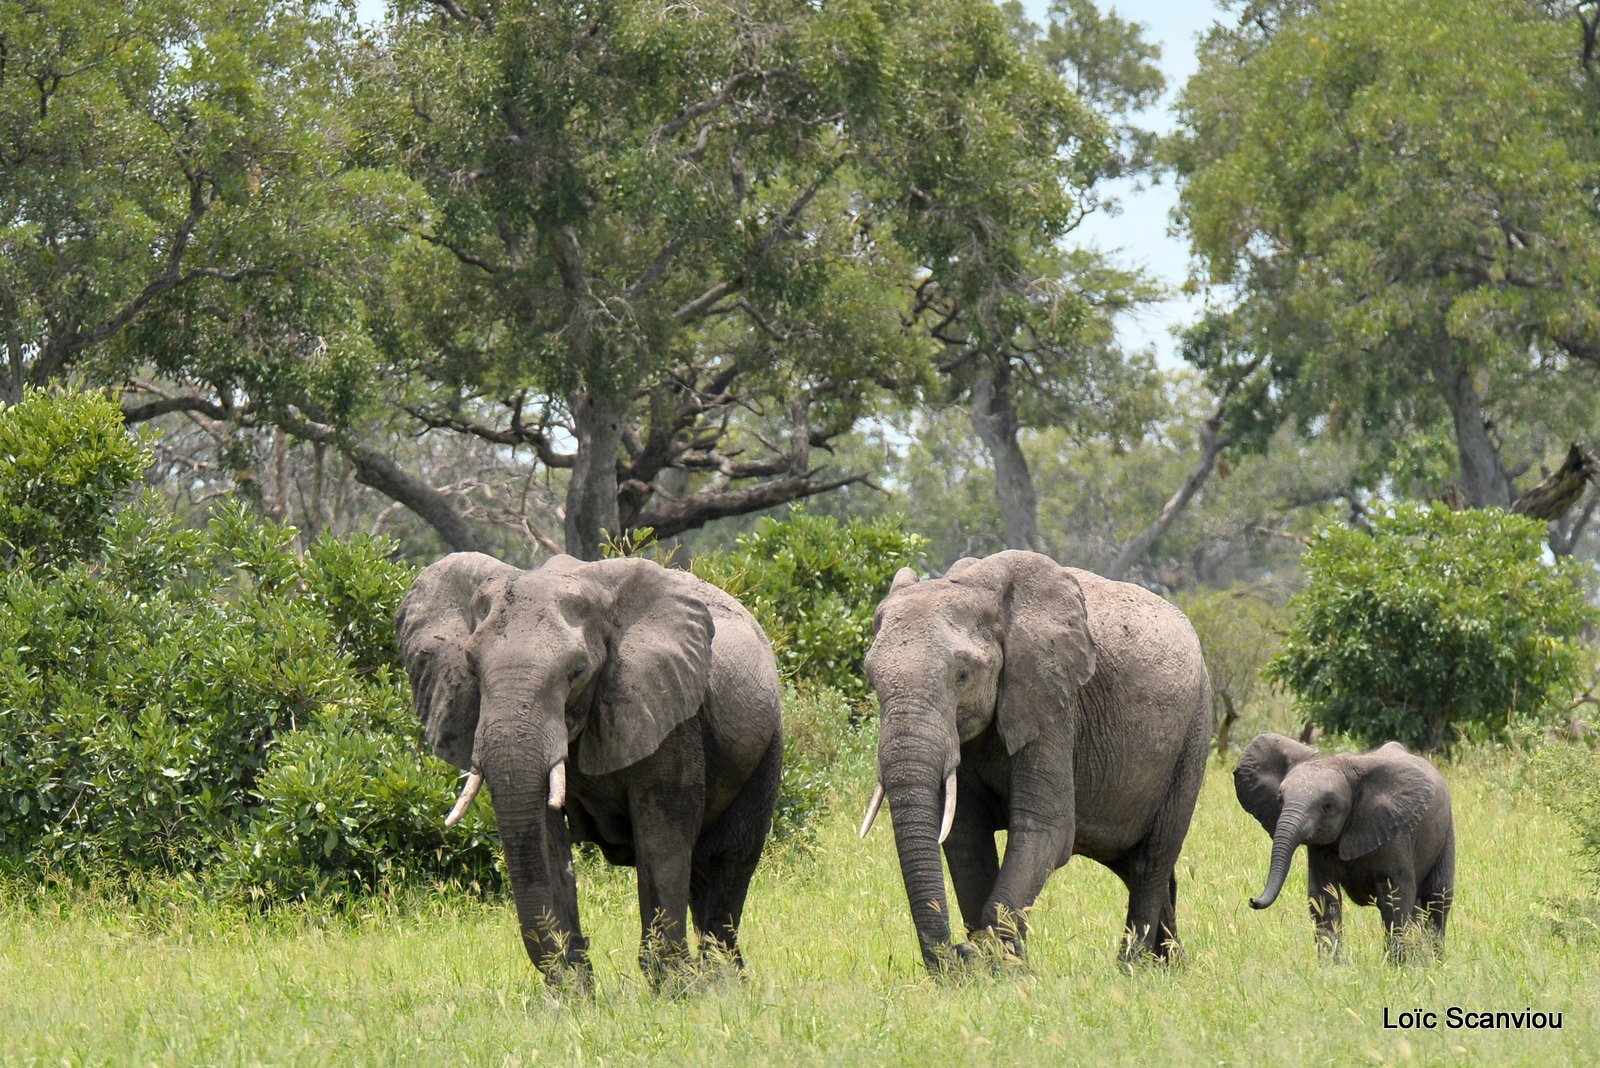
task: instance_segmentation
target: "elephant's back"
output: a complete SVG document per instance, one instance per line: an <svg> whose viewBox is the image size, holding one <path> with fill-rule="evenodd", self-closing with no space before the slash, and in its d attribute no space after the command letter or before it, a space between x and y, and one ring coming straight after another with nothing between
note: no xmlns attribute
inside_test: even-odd
<svg viewBox="0 0 1600 1068"><path fill-rule="evenodd" d="M1190 768L1197 758L1203 764L1210 713L1210 693L1199 641L1186 616L1171 603L1139 586L1068 568L1082 589L1096 651L1096 670L1082 694L1076 752L1077 852L1108 860L1141 839L1172 792L1196 787L1201 768Z"/></svg>

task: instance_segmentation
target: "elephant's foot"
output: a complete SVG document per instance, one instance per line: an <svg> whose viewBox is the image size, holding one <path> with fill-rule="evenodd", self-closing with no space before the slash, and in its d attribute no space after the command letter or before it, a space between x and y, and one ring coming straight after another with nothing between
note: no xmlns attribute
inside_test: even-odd
<svg viewBox="0 0 1600 1068"><path fill-rule="evenodd" d="M653 993L664 993L670 996L680 993L687 984L692 962L685 940L668 937L654 930L641 940L639 959L640 967Z"/></svg>
<svg viewBox="0 0 1600 1068"><path fill-rule="evenodd" d="M587 957L575 960L560 958L540 966L540 970L544 977L547 990L555 997L562 1000L587 998L593 995L594 985L592 968Z"/></svg>
<svg viewBox="0 0 1600 1068"><path fill-rule="evenodd" d="M987 964L992 971L998 974L1005 969L1022 964L1026 958L1026 934L1014 923L987 927L971 932L971 946L973 950L973 959Z"/></svg>
<svg viewBox="0 0 1600 1068"><path fill-rule="evenodd" d="M1117 960L1124 972L1131 973L1135 966L1148 963L1163 965L1179 965L1186 959L1181 941L1174 934L1164 933L1163 937L1154 940L1147 932L1124 929Z"/></svg>
<svg viewBox="0 0 1600 1068"><path fill-rule="evenodd" d="M930 975L936 978L954 975L962 972L981 957L981 951L969 941L960 943L946 943L923 947L923 958L925 966Z"/></svg>
<svg viewBox="0 0 1600 1068"><path fill-rule="evenodd" d="M1408 965L1429 965L1443 961L1443 942L1426 925L1413 921L1391 932L1386 939L1385 957L1390 963L1401 966Z"/></svg>

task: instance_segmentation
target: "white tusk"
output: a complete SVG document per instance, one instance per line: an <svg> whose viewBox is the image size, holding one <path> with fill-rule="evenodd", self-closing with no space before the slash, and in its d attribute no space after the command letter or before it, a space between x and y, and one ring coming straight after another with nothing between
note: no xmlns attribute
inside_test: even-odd
<svg viewBox="0 0 1600 1068"><path fill-rule="evenodd" d="M566 777L565 762L563 761L554 765L551 770L549 786L548 807L554 810L559 810L564 807L566 798Z"/></svg>
<svg viewBox="0 0 1600 1068"><path fill-rule="evenodd" d="M955 817L957 793L956 786L956 776L953 771L947 778L945 785L945 800L943 817L938 841L941 845L946 839L951 829Z"/></svg>
<svg viewBox="0 0 1600 1068"><path fill-rule="evenodd" d="M469 775L454 806L445 819L444 823L446 827L453 826L459 822L471 806L483 783L482 773L474 769Z"/></svg>
<svg viewBox="0 0 1600 1068"><path fill-rule="evenodd" d="M859 831L859 837L864 839L871 829L879 812L885 795L882 783L879 780L876 784Z"/></svg>

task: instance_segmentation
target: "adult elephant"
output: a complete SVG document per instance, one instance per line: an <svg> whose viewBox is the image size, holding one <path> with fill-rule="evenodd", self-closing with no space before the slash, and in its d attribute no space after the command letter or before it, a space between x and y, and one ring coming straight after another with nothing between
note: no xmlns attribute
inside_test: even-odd
<svg viewBox="0 0 1600 1068"><path fill-rule="evenodd" d="M1166 956L1177 943L1175 866L1202 782L1210 722L1210 688L1196 635L1181 611L1144 589L1062 566L1037 553L1008 550L981 560L960 560L942 579L919 581L909 567L900 571L876 614L875 637L865 665L882 710L878 782L860 833L865 836L886 793L889 802L900 865L925 964L933 971L973 952L970 942L952 948L939 846L943 847L969 937L982 931L1020 955L1026 934L1026 916L1051 871L1079 853L1115 871L1129 889L1123 956ZM1003 862L996 855L995 832L1009 831Z"/></svg>
<svg viewBox="0 0 1600 1068"><path fill-rule="evenodd" d="M737 930L750 880L770 827L781 769L779 686L772 651L758 623L733 597L691 575L636 558L585 563L563 555L527 572L477 552L447 556L421 572L396 613L397 637L427 741L441 758L471 774L447 823L460 819L482 782L490 788L524 944L535 965L551 979L589 979L587 944L580 927L570 842L593 841L611 863L638 867L642 966L653 982L686 954L686 910L691 908L696 929L738 959Z"/></svg>

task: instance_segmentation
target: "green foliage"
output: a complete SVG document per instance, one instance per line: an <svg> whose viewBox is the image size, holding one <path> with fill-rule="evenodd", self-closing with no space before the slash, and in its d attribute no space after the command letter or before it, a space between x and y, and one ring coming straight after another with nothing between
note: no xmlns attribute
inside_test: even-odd
<svg viewBox="0 0 1600 1068"><path fill-rule="evenodd" d="M34 442L53 451L50 471L70 474L73 494L42 492L40 478L0 483L0 515L68 516L71 523L15 525L9 529L70 531L50 554L25 551L0 577L0 857L27 870L124 873L145 869L171 873L223 872L222 881L281 896L367 887L401 872L493 882L493 854L482 823L445 841L441 821L453 793L451 772L425 758L403 678L392 670L392 616L412 571L387 559L393 547L379 539L317 540L303 557L296 554L293 529L261 522L236 503L215 508L204 529L185 529L153 493L116 505L146 457L117 426L116 409L96 396L32 394L24 404L0 412L0 439ZM79 419L80 436L50 432ZM31 454L10 449L14 468ZM35 499L59 503L23 511Z"/></svg>
<svg viewBox="0 0 1600 1068"><path fill-rule="evenodd" d="M344 899L420 878L450 878L492 889L501 883L492 805L475 805L453 830L442 825L452 799L453 775L419 754L411 710L392 698L404 688L384 679L369 699L325 706L310 724L281 736L255 789L260 801L239 837L228 845L222 871L223 883L267 899Z"/></svg>
<svg viewBox="0 0 1600 1068"><path fill-rule="evenodd" d="M0 196L0 315L9 357L0 375L0 395L19 396L24 383L70 378L117 385L155 373L188 383L205 382L223 400L245 392L262 409L313 398L321 411L348 413L374 380L353 268L383 240L381 224L399 211L404 192L393 178L349 165L346 101L355 7L349 0L150 0L113 4L68 0L41 5L0 0L4 71L0 79L0 129L8 146Z"/></svg>
<svg viewBox="0 0 1600 1068"><path fill-rule="evenodd" d="M1327 728L1348 733L1371 745L1395 738L1415 747L1436 748L1462 736L1498 736L1520 718L1545 718L1569 698L1588 663L1579 632L1598 615L1585 599L1580 581L1590 569L1567 559L1550 566L1541 560L1544 524L1497 510L1450 511L1442 506L1402 505L1391 516L1374 519L1374 535L1336 527L1324 528L1304 557L1309 585L1294 600L1295 623L1267 670L1268 677L1291 688L1304 710Z"/></svg>
<svg viewBox="0 0 1600 1068"><path fill-rule="evenodd" d="M1498 0L1347 0L1337 3L1253 3L1240 6L1236 27L1216 26L1200 44L1200 66L1178 103L1184 129L1172 148L1183 183L1180 213L1209 281L1232 286L1237 304L1226 345L1268 360L1251 392L1272 394L1303 419L1331 414L1333 427L1360 427L1379 451L1411 432L1446 427L1472 437L1482 425L1480 398L1504 432L1523 420L1563 443L1577 436L1563 409L1569 395L1591 396L1600 362L1600 247L1592 177L1600 163L1600 135L1592 70L1583 70L1580 28L1569 6ZM1500 480L1482 462L1458 468L1470 505L1510 505ZM1507 441L1536 462L1549 442ZM1225 340L1200 332L1192 356ZM1268 411L1258 397L1239 411Z"/></svg>
<svg viewBox="0 0 1600 1068"><path fill-rule="evenodd" d="M1227 589L1202 589L1178 598L1176 602L1188 617L1200 639L1212 688L1214 717L1219 726L1234 717L1253 716L1261 673L1277 650L1289 623L1289 615L1273 591L1257 586L1238 586ZM1254 735L1248 723L1231 736L1247 740Z"/></svg>
<svg viewBox="0 0 1600 1068"><path fill-rule="evenodd" d="M1600 878L1600 749L1582 742L1549 741L1536 753L1537 782L1540 794L1568 820L1579 851L1591 876Z"/></svg>
<svg viewBox="0 0 1600 1068"><path fill-rule="evenodd" d="M102 395L93 393L47 393L29 389L20 402L7 408L0 402L0 556L11 560L23 552L39 563L82 555L98 540L114 504L139 477L149 459L139 444L124 432L120 410Z"/></svg>
<svg viewBox="0 0 1600 1068"><path fill-rule="evenodd" d="M815 847L821 826L831 810L833 801L861 781L875 761L876 746L875 717L869 719L858 716L856 704L844 693L825 684L798 685L786 681L782 695L785 741L783 777L773 821L773 840L809 848Z"/></svg>
<svg viewBox="0 0 1600 1068"><path fill-rule="evenodd" d="M695 573L739 598L757 618L773 644L781 674L797 681L820 684L858 700L867 692L860 668L871 639L872 616L899 567L916 565L928 541L906 530L897 517L841 521L794 507L785 519L765 518L754 531L741 536L732 550L701 556L693 563Z"/></svg>

